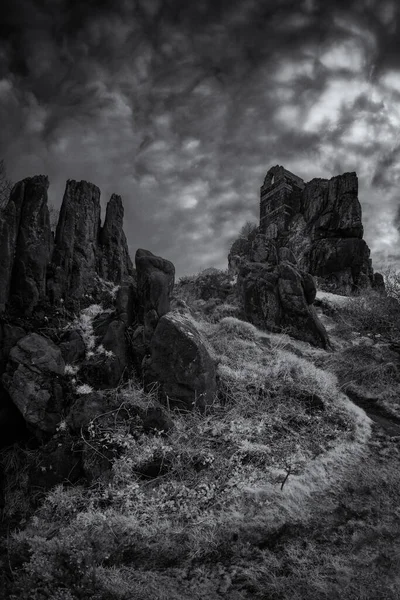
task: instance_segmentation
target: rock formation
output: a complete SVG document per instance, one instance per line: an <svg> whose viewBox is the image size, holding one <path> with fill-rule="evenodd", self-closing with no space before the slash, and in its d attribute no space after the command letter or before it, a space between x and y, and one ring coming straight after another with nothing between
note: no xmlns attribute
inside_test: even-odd
<svg viewBox="0 0 400 600"><path fill-rule="evenodd" d="M237 280L239 296L241 300L246 318L257 327L275 332L285 332L294 337L308 342L316 346L327 348L329 344L328 336L312 305L315 299L316 291L314 279L310 274L300 271L294 263L294 258L287 249L280 249L281 260L277 257L273 263L244 261L240 267Z"/></svg>
<svg viewBox="0 0 400 600"><path fill-rule="evenodd" d="M129 254L127 242L123 229L124 208L120 196L113 194L107 205L104 224L100 232L100 243L99 274L103 279L120 284L125 277L132 275L133 271L133 266Z"/></svg>
<svg viewBox="0 0 400 600"><path fill-rule="evenodd" d="M97 251L99 242L100 224L100 191L98 187L85 181L68 180L56 230L54 250L52 260L52 275L49 279L48 287L53 301L63 299L68 295L76 299L80 298L93 287L96 274L96 267L98 258Z"/></svg>
<svg viewBox="0 0 400 600"><path fill-rule="evenodd" d="M53 342L35 333L31 333L19 340L10 353L7 370L2 379L4 387L28 424L36 432L54 433L61 419L63 392L58 378L64 374L65 365L59 348Z"/></svg>
<svg viewBox="0 0 400 600"><path fill-rule="evenodd" d="M215 365L199 333L190 321L184 316L174 313L168 313L159 320L150 344L150 355L144 362L144 378L146 386L150 389L155 383L158 388L159 396L173 405L190 411L195 407L202 409L213 402L216 392L216 372Z"/></svg>
<svg viewBox="0 0 400 600"><path fill-rule="evenodd" d="M22 180L14 186L8 203L0 215L0 312L4 310L7 304L12 300L15 307L25 313L30 314L41 298L46 294L46 272L51 250L51 234L47 199L48 179L42 175Z"/></svg>
<svg viewBox="0 0 400 600"><path fill-rule="evenodd" d="M48 290L52 300L56 301L68 297L79 299L94 289L97 277L119 284L127 277L132 276L133 268L129 255L126 238L123 229L124 210L120 196L113 194L107 206L105 219L103 227L100 226L100 190L94 185L85 181L68 180L56 232L54 250L48 280Z"/></svg>
<svg viewBox="0 0 400 600"><path fill-rule="evenodd" d="M199 333L187 319L178 314L170 312L171 306L171 296L174 285L175 269L173 263L140 248L136 253L138 318L139 324L132 337L132 345L136 360L136 365L142 372L146 389L156 388L160 399L190 411L196 406L201 409L213 401L216 390L216 373L214 363Z"/></svg>
<svg viewBox="0 0 400 600"><path fill-rule="evenodd" d="M348 294L363 288L374 287L376 282L372 268L369 248L363 239L362 213L358 195L358 181L355 173L347 173L329 179L314 179L307 183L281 166L276 166L269 169L261 189L260 214L260 223L258 235L253 239L232 247L229 259L230 268L237 271L241 259L265 262L273 262L276 249L287 247L294 253L298 267L302 270L318 277L322 288L342 294Z"/></svg>
<svg viewBox="0 0 400 600"><path fill-rule="evenodd" d="M135 256L135 260L137 275L138 320L144 326L144 336L145 342L150 341L159 319L170 310L170 296L174 287L175 273L174 265L170 261L154 255L150 252L142 249L138 249Z"/></svg>
<svg viewBox="0 0 400 600"><path fill-rule="evenodd" d="M40 175L22 180L14 186L7 204L0 214L0 314L9 306L22 315L30 315L42 299L48 299L52 303L68 298L78 300L95 290L99 278L119 285L130 280L134 273L123 228L123 207L121 197L113 194L108 204L103 228L100 222L100 190L93 184L83 181L68 180L62 204L54 242L52 236L47 202L48 178Z"/></svg>

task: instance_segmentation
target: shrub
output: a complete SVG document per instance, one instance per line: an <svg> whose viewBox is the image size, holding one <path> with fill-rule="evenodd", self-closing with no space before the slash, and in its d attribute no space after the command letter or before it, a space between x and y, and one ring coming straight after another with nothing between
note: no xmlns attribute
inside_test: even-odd
<svg viewBox="0 0 400 600"><path fill-rule="evenodd" d="M250 323L243 321L231 316L222 318L219 322L219 330L225 334L234 336L242 339L254 341L258 337L258 333L256 327Z"/></svg>
<svg viewBox="0 0 400 600"><path fill-rule="evenodd" d="M357 296L351 297L349 302L343 304L340 310L335 310L335 315L336 319L344 333L347 328L350 331L355 331L364 335L368 334L373 337L380 336L390 340L400 338L400 304L393 298L384 296L378 293L368 290Z"/></svg>

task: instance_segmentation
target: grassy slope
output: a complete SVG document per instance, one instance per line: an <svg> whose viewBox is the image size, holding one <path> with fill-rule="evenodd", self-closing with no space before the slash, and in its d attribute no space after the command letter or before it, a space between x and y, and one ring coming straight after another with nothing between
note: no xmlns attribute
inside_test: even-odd
<svg viewBox="0 0 400 600"><path fill-rule="evenodd" d="M16 598L36 600L47 597L63 599L97 598L101 600L214 598L312 599L394 599L400 597L399 565L400 513L396 508L400 485L398 440L372 428L370 420L342 394L344 364L353 345L343 333L341 314L326 310L338 349L333 355L280 335L267 335L234 317L219 317L236 312L229 302L204 311L204 303L193 302L192 316L218 364L220 396L205 415L171 413L176 427L166 436L144 434L130 422L110 428L109 417L97 420L86 436L91 461L106 448L119 449L111 474L88 487L59 487L52 491L26 527L8 541L8 566L11 571L10 593ZM124 404L141 405L154 401L133 382L117 392ZM150 464L159 468L159 477L143 477ZM384 394L388 382L379 374L374 382ZM360 344L350 355L355 365Z"/></svg>

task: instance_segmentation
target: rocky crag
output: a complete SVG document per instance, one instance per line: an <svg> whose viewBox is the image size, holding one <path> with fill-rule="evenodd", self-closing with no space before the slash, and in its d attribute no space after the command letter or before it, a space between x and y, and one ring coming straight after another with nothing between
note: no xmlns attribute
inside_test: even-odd
<svg viewBox="0 0 400 600"><path fill-rule="evenodd" d="M238 270L241 259L272 264L276 263L280 248L287 248L292 252L298 268L318 278L321 288L330 291L346 295L366 288L382 288L383 282L380 274L374 274L370 257L370 250L363 237L362 212L358 196L358 181L356 173L352 172L336 176L329 180L317 178L306 183L299 177L291 173L281 166L274 166L268 171L261 188L259 228L250 240L239 240L232 246L229 257L229 264L232 271Z"/></svg>
<svg viewBox="0 0 400 600"><path fill-rule="evenodd" d="M316 280L321 289L332 292L346 295L373 288L384 293L383 277L373 272L369 249L363 237L362 213L358 195L358 181L355 173L347 173L329 179L314 179L307 183L281 166L275 166L268 171L261 189L259 226L246 237L240 238L233 243L228 258L230 274L237 276L239 298L247 319L259 327L274 331L285 331L294 337L325 348L329 346L328 336L313 307L316 294Z"/></svg>
<svg viewBox="0 0 400 600"><path fill-rule="evenodd" d="M216 365L201 334L195 327L189 309L181 311L171 305L175 279L174 264L143 249L137 250L133 267L123 229L124 211L121 198L113 193L101 223L100 190L90 182L67 181L55 235L51 230L47 203L48 179L44 175L25 179L14 186L8 203L0 213L0 446L12 442L19 436L33 436L60 468L59 478L65 478L65 464L71 465L71 457L52 447L61 423L66 423L71 435L88 426L92 419L119 408L116 391L136 374L147 391L154 391L155 404L150 407L121 412L118 418L138 418L142 426L164 430L171 425L161 407L168 405L185 410L204 409L213 402L218 392ZM237 283L203 289L200 297L238 295L242 317L262 329L289 334L319 347L329 348L329 338L313 307L316 294L314 275L322 277L328 287L334 285L341 289L376 285L366 244L362 239L361 211L357 198L357 180L353 173L329 181L315 180L306 184L280 167L270 170L262 189L260 226L250 238L235 243L229 256L231 271L237 272ZM84 450L73 472L79 477L85 470ZM208 273L207 282L213 281L213 273ZM58 480L53 470L51 482ZM89 480L95 475L86 473Z"/></svg>
<svg viewBox="0 0 400 600"><path fill-rule="evenodd" d="M85 181L68 180L55 234L51 231L47 199L48 177L37 176L25 179L14 186L8 203L0 215L0 446L6 444L21 435L32 435L41 443L49 441L64 418L70 423L84 420L87 425L91 418L110 406L109 390L115 390L136 372L148 389L154 389L160 402L190 410L195 406L203 407L213 400L216 388L215 366L200 336L188 319L171 311L170 299L174 285L175 269L171 262L142 249L137 250L134 269L123 229L124 208L120 196L112 194L102 225L99 188ZM164 428L166 419L159 416L152 419ZM78 419L76 410L85 404L84 416Z"/></svg>

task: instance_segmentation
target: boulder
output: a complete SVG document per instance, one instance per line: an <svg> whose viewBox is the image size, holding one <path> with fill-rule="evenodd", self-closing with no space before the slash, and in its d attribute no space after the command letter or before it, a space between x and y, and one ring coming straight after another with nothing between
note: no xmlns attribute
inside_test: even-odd
<svg viewBox="0 0 400 600"><path fill-rule="evenodd" d="M85 358L86 348L85 344L81 335L77 330L73 330L67 332L63 337L61 342L59 345L63 358L66 364L73 365L80 362Z"/></svg>
<svg viewBox="0 0 400 600"><path fill-rule="evenodd" d="M312 279L310 275L302 273L292 265L284 262L278 266L279 277L278 286L280 303L282 308L282 316L281 325L288 333L294 337L308 342L316 346L327 348L329 344L328 334L320 321L312 304L316 295L316 287L312 285Z"/></svg>
<svg viewBox="0 0 400 600"><path fill-rule="evenodd" d="M132 354L133 360L133 365L136 372L140 377L142 374L142 364L145 357L148 351L148 346L145 342L144 333L144 325L138 325L133 332L130 342L130 349Z"/></svg>
<svg viewBox="0 0 400 600"><path fill-rule="evenodd" d="M119 423L131 423L133 429L138 426L142 426L145 432L150 433L156 431L161 432L166 432L173 428L173 422L163 407L156 403L150 405L145 407L124 402L118 395L105 391L98 391L85 395L79 397L72 406L67 418L67 424L72 433L78 433L82 430L85 431L93 420L101 427L106 428L114 427Z"/></svg>
<svg viewBox="0 0 400 600"><path fill-rule="evenodd" d="M117 291L116 300L116 312L119 319L124 322L127 327L130 327L134 322L137 317L137 286L136 281L132 278L124 280Z"/></svg>
<svg viewBox="0 0 400 600"><path fill-rule="evenodd" d="M5 389L29 426L36 432L54 433L61 419L63 404L63 393L59 378L64 374L65 364L59 348L50 340L35 333L31 333L19 340L15 347L11 350L6 372L3 376L2 381Z"/></svg>
<svg viewBox="0 0 400 600"><path fill-rule="evenodd" d="M103 416L108 418L107 424L109 424L110 414L118 408L119 404L114 395L103 391L96 391L92 393L83 395L78 398L70 409L67 419L67 424L71 431L75 433L79 432L81 429L85 430L93 419L97 419ZM113 423L113 418L111 418L111 426ZM104 423L104 418L102 422Z"/></svg>
<svg viewBox="0 0 400 600"><path fill-rule="evenodd" d="M216 391L216 372L215 365L200 334L189 320L181 314L169 313L159 320L150 344L150 356L145 358L143 367L145 385L148 390L155 386L158 390L160 399L170 404L190 411L195 407L202 409L213 402Z"/></svg>
<svg viewBox="0 0 400 600"><path fill-rule="evenodd" d="M315 283L310 275L302 272L291 263L283 262L275 266L262 263L249 263L244 264L238 275L238 291L244 310L246 318L257 327L274 332L284 331L298 339L306 341L316 346L326 348L329 344L328 336L312 305L316 292Z"/></svg>
<svg viewBox="0 0 400 600"><path fill-rule="evenodd" d="M139 322L145 324L145 316L151 311L155 311L158 319L170 311L170 297L174 286L175 272L174 266L170 261L154 255L149 251L142 249L138 249L136 253L135 260L137 275L137 289L139 317Z"/></svg>

